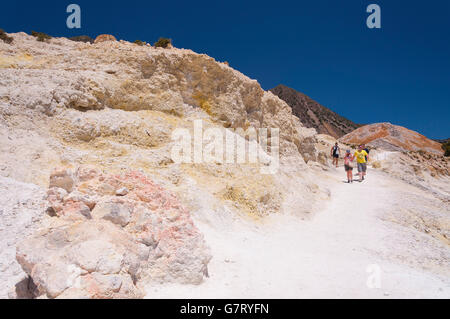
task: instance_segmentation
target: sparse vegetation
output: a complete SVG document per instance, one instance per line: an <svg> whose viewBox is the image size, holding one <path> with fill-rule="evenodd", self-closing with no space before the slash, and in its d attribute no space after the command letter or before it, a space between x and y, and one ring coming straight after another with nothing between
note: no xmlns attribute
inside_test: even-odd
<svg viewBox="0 0 450 319"><path fill-rule="evenodd" d="M420 149L416 152L422 156L425 156L426 152L424 150Z"/></svg>
<svg viewBox="0 0 450 319"><path fill-rule="evenodd" d="M49 35L41 32L32 31L31 34L33 36L37 38L37 41L44 42L47 40L49 40L53 38Z"/></svg>
<svg viewBox="0 0 450 319"><path fill-rule="evenodd" d="M446 141L448 142L442 144L442 149L443 149L445 153L444 155L445 157L449 157L450 155L450 141Z"/></svg>
<svg viewBox="0 0 450 319"><path fill-rule="evenodd" d="M86 35L82 35L80 36L76 36L68 39L77 42L91 43L92 44L94 43L94 39Z"/></svg>
<svg viewBox="0 0 450 319"><path fill-rule="evenodd" d="M377 168L381 168L381 164L380 161L376 161L372 162L372 168L379 169Z"/></svg>
<svg viewBox="0 0 450 319"><path fill-rule="evenodd" d="M172 40L167 38L160 38L155 44L154 46L157 47L166 48L170 45L172 44Z"/></svg>
<svg viewBox="0 0 450 319"><path fill-rule="evenodd" d="M134 40L134 43L140 46L142 46L146 44L146 43L140 40L136 40L135 42Z"/></svg>
<svg viewBox="0 0 450 319"><path fill-rule="evenodd" d="M13 42L13 38L7 35L4 30L0 29L0 39L4 41L5 43L10 44Z"/></svg>

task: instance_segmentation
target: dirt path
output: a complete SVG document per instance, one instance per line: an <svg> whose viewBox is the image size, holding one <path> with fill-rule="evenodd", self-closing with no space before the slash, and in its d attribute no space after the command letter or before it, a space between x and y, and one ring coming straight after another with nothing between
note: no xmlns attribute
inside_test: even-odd
<svg viewBox="0 0 450 319"><path fill-rule="evenodd" d="M275 216L259 227L236 225L232 230L225 232L207 225L199 225L212 249L214 257L210 264L211 277L199 286L165 285L148 288L148 298L450 298L450 271L444 272L450 260L450 247L414 229L401 226L388 220L392 213L396 213L402 197L406 193L415 198L423 195L425 200L433 199L423 192L400 181L389 178L386 174L374 171L370 172L367 180L362 183L345 184L343 171L334 169L322 176L331 190L331 200L327 208L312 219L304 221L297 217ZM424 260L431 261L424 266ZM431 265L436 265L436 271Z"/></svg>

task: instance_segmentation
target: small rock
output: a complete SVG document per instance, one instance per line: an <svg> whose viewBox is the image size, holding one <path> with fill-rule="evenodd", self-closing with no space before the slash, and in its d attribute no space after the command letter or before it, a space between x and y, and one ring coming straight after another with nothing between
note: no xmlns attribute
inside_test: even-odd
<svg viewBox="0 0 450 319"><path fill-rule="evenodd" d="M50 188L47 192L46 198L48 201L50 206L49 207L46 213L50 213L51 217L54 212L56 216L58 214L62 211L63 207L63 203L62 201L64 197L68 195L67 191L65 189L54 187L55 188Z"/></svg>
<svg viewBox="0 0 450 319"><path fill-rule="evenodd" d="M129 223L131 218L131 214L130 209L126 206L122 204L108 202L104 202L96 205L96 206L92 212L92 217L95 219L104 219L124 227Z"/></svg>
<svg viewBox="0 0 450 319"><path fill-rule="evenodd" d="M102 184L98 186L97 191L99 193L102 195L113 195L115 194L115 190L114 187L107 183L102 183Z"/></svg>
<svg viewBox="0 0 450 319"><path fill-rule="evenodd" d="M99 171L96 168L88 166L81 166L83 167L79 167L77 171L77 176L80 181L88 181L93 179L100 175Z"/></svg>
<svg viewBox="0 0 450 319"><path fill-rule="evenodd" d="M65 190L69 193L72 191L75 183L75 181L71 171L70 170L66 170L62 169L64 170L58 170L53 172L50 177L50 188L56 187L57 188L61 188Z"/></svg>
<svg viewBox="0 0 450 319"><path fill-rule="evenodd" d="M125 187L123 187L116 191L116 195L119 196L126 196L129 192L129 190Z"/></svg>
<svg viewBox="0 0 450 319"><path fill-rule="evenodd" d="M46 211L47 215L49 215L51 217L56 217L57 215L57 214L53 207L48 207Z"/></svg>
<svg viewBox="0 0 450 319"><path fill-rule="evenodd" d="M84 216L85 218L90 219L92 218L90 209L86 204L82 202L69 201L65 203L64 208L64 215L80 216Z"/></svg>
<svg viewBox="0 0 450 319"><path fill-rule="evenodd" d="M70 194L66 196L65 196L63 200L64 204L71 201L76 202L81 202L88 206L91 211L94 207L95 207L96 203L95 199L90 197L89 195L83 194L76 190Z"/></svg>

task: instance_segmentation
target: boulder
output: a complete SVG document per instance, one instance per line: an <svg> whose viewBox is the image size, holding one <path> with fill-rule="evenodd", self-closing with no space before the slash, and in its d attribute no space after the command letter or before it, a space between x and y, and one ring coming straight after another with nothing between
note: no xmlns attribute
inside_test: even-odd
<svg viewBox="0 0 450 319"><path fill-rule="evenodd" d="M123 187L116 191L116 195L119 196L126 196L129 192L129 190L125 187Z"/></svg>
<svg viewBox="0 0 450 319"><path fill-rule="evenodd" d="M37 287L39 294L49 298L56 298L64 293L62 297L66 296L95 298L116 297L136 297L142 296L142 292L134 285L127 287L126 293L121 293L121 285L112 290L105 286L104 281L109 276L114 276L118 282L132 282L132 276L137 274L132 270L135 265L145 261L145 254L141 255L140 247L129 234L106 221L91 220L72 225L66 221L61 221L57 227L45 230L19 244L17 248L17 259Z"/></svg>
<svg viewBox="0 0 450 319"><path fill-rule="evenodd" d="M117 39L112 35L107 34L104 34L97 36L94 42L95 44L97 43L109 41L117 41Z"/></svg>
<svg viewBox="0 0 450 319"><path fill-rule="evenodd" d="M207 273L207 268L211 255L203 237L193 223L189 213L178 201L176 196L155 184L144 174L132 171L121 175L105 174L81 167L72 179L72 191L69 195L65 189L54 187L48 191L48 201L50 206L56 213L46 228L21 242L17 247L16 259L36 287L37 295L41 298L138 298L143 296L141 285L153 282L175 282L191 284L200 284ZM98 185L107 185L112 189L126 188L128 192L120 197L101 192ZM54 176L68 177L67 171L59 170ZM66 187L66 183L55 183Z"/></svg>

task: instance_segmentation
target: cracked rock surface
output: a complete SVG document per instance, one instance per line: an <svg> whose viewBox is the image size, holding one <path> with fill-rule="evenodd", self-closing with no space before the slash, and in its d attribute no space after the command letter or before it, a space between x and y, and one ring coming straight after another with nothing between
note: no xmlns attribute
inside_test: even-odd
<svg viewBox="0 0 450 319"><path fill-rule="evenodd" d="M48 223L46 227L20 243L17 248L17 260L37 288L37 297L48 298L138 298L143 296L141 284L155 282L175 282L189 284L200 284L207 273L207 265L211 257L207 246L202 236L192 222L189 212L181 206L175 195L155 184L142 173L133 171L118 175L107 175L92 169L79 168L74 175L69 171L55 171L49 179L59 178L74 186L71 193L55 187L49 188L47 196L50 210L57 213ZM125 187L130 191L126 196L110 195L105 189L116 191Z"/></svg>

